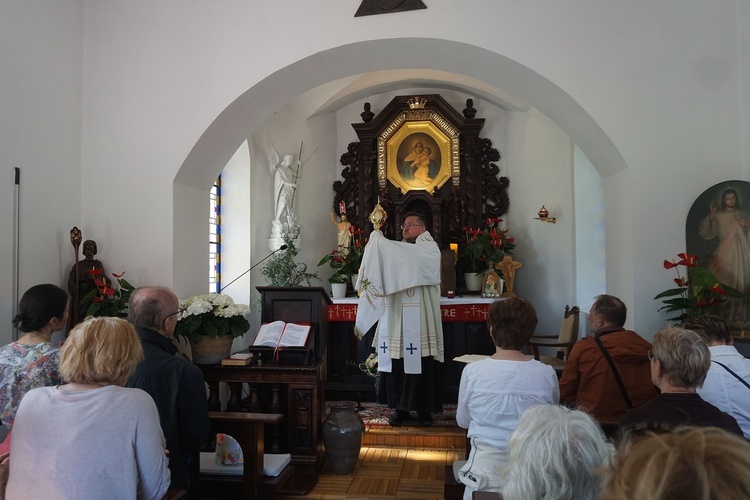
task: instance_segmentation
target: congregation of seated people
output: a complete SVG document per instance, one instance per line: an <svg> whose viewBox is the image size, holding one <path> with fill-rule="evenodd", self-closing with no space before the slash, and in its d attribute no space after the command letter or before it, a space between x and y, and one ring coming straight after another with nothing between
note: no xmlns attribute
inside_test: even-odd
<svg viewBox="0 0 750 500"><path fill-rule="evenodd" d="M190 488L187 472L192 457L207 440L209 424L204 381L200 369L176 355L177 348L171 342L179 311L177 297L168 289L161 287L143 287L132 292L130 319L102 317L86 319L69 332L61 348L52 345L52 334L65 328L70 306L67 292L54 285L36 285L24 294L13 322L23 334L18 340L0 348L0 419L7 433L0 449L0 500L4 498L118 498L163 499L169 490L184 492Z"/></svg>
<svg viewBox="0 0 750 500"><path fill-rule="evenodd" d="M536 318L532 305L517 297L493 303L488 310L488 328L496 346L496 353L486 360L468 365L462 375L457 412L457 424L468 429L470 448L467 460L454 463L455 479L466 485L463 498L546 499L619 499L750 498L750 444L747 440L750 414L750 361L737 351L726 323L716 315L688 318L683 325L656 331L652 343L625 327L627 307L617 296L599 295L589 313L590 334L573 345L557 385L549 387L546 367L538 367L521 348L535 330Z"/></svg>
<svg viewBox="0 0 750 500"><path fill-rule="evenodd" d="M559 380L554 370L524 352L539 320L530 301L516 297L496 301L488 308L488 329L496 348L494 355L464 367L460 383L456 420L467 432L471 447L466 461L454 463L455 478L465 485L464 498L545 499L655 499L699 498L750 499L750 361L737 352L725 321L715 316L702 316L656 332L651 343L624 327L627 310L621 299L608 295L598 295L588 317L591 334L574 344ZM143 287L134 293L132 319L89 318L71 330L61 349L51 345L51 334L65 327L69 306L67 292L53 285L37 285L24 293L14 322L25 335L0 350L0 420L11 432L0 451L0 498L105 498L116 490L118 498L162 498L170 486L190 487L185 473L192 453L209 432L201 372L177 356L170 342L178 309L176 296L164 287ZM169 406L179 392L186 401L197 398L201 403L187 410L184 403ZM190 411L191 429L182 432L180 421ZM152 381L169 378L168 387L161 388ZM38 474L39 470L54 470L55 474Z"/></svg>

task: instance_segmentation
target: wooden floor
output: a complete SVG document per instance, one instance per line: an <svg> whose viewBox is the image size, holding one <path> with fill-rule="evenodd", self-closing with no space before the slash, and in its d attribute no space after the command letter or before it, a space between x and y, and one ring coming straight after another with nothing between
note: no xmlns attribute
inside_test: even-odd
<svg viewBox="0 0 750 500"><path fill-rule="evenodd" d="M395 428L366 428L365 442L354 470L351 474L339 475L332 472L329 462L325 465L314 488L308 495L280 497L284 500L311 499L414 499L443 499L445 466L465 457L465 431L452 428L434 427L405 427ZM399 446L389 443L394 439L407 446ZM458 445L444 445L455 441ZM462 437L456 440L457 431ZM371 444L379 441L387 444Z"/></svg>

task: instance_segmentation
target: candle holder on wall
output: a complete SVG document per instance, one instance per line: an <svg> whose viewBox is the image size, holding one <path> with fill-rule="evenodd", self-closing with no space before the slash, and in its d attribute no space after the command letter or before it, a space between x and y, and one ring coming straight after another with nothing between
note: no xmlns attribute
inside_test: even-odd
<svg viewBox="0 0 750 500"><path fill-rule="evenodd" d="M545 208L544 204L541 209L538 212L538 217L533 219L538 220L539 220L543 222L556 223L556 218L552 217L549 217L549 211Z"/></svg>

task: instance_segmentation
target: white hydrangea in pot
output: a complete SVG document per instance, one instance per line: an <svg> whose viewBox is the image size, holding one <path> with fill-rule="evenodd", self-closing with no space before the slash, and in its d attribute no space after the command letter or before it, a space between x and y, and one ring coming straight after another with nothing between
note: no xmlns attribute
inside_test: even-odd
<svg viewBox="0 0 750 500"><path fill-rule="evenodd" d="M182 337L189 341L193 354L193 361L197 364L216 364L229 355L234 338L244 335L249 329L249 323L245 317L250 311L249 306L242 304L235 304L232 298L224 294L210 294L196 296L180 301L179 306L181 310L174 335Z"/></svg>

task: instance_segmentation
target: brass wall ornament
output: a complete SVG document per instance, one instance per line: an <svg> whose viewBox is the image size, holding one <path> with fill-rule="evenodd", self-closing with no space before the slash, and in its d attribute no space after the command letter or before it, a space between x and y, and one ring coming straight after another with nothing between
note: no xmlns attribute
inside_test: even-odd
<svg viewBox="0 0 750 500"><path fill-rule="evenodd" d="M427 102L427 98L419 96L415 96L407 100L408 106L409 104L410 109L424 109Z"/></svg>

